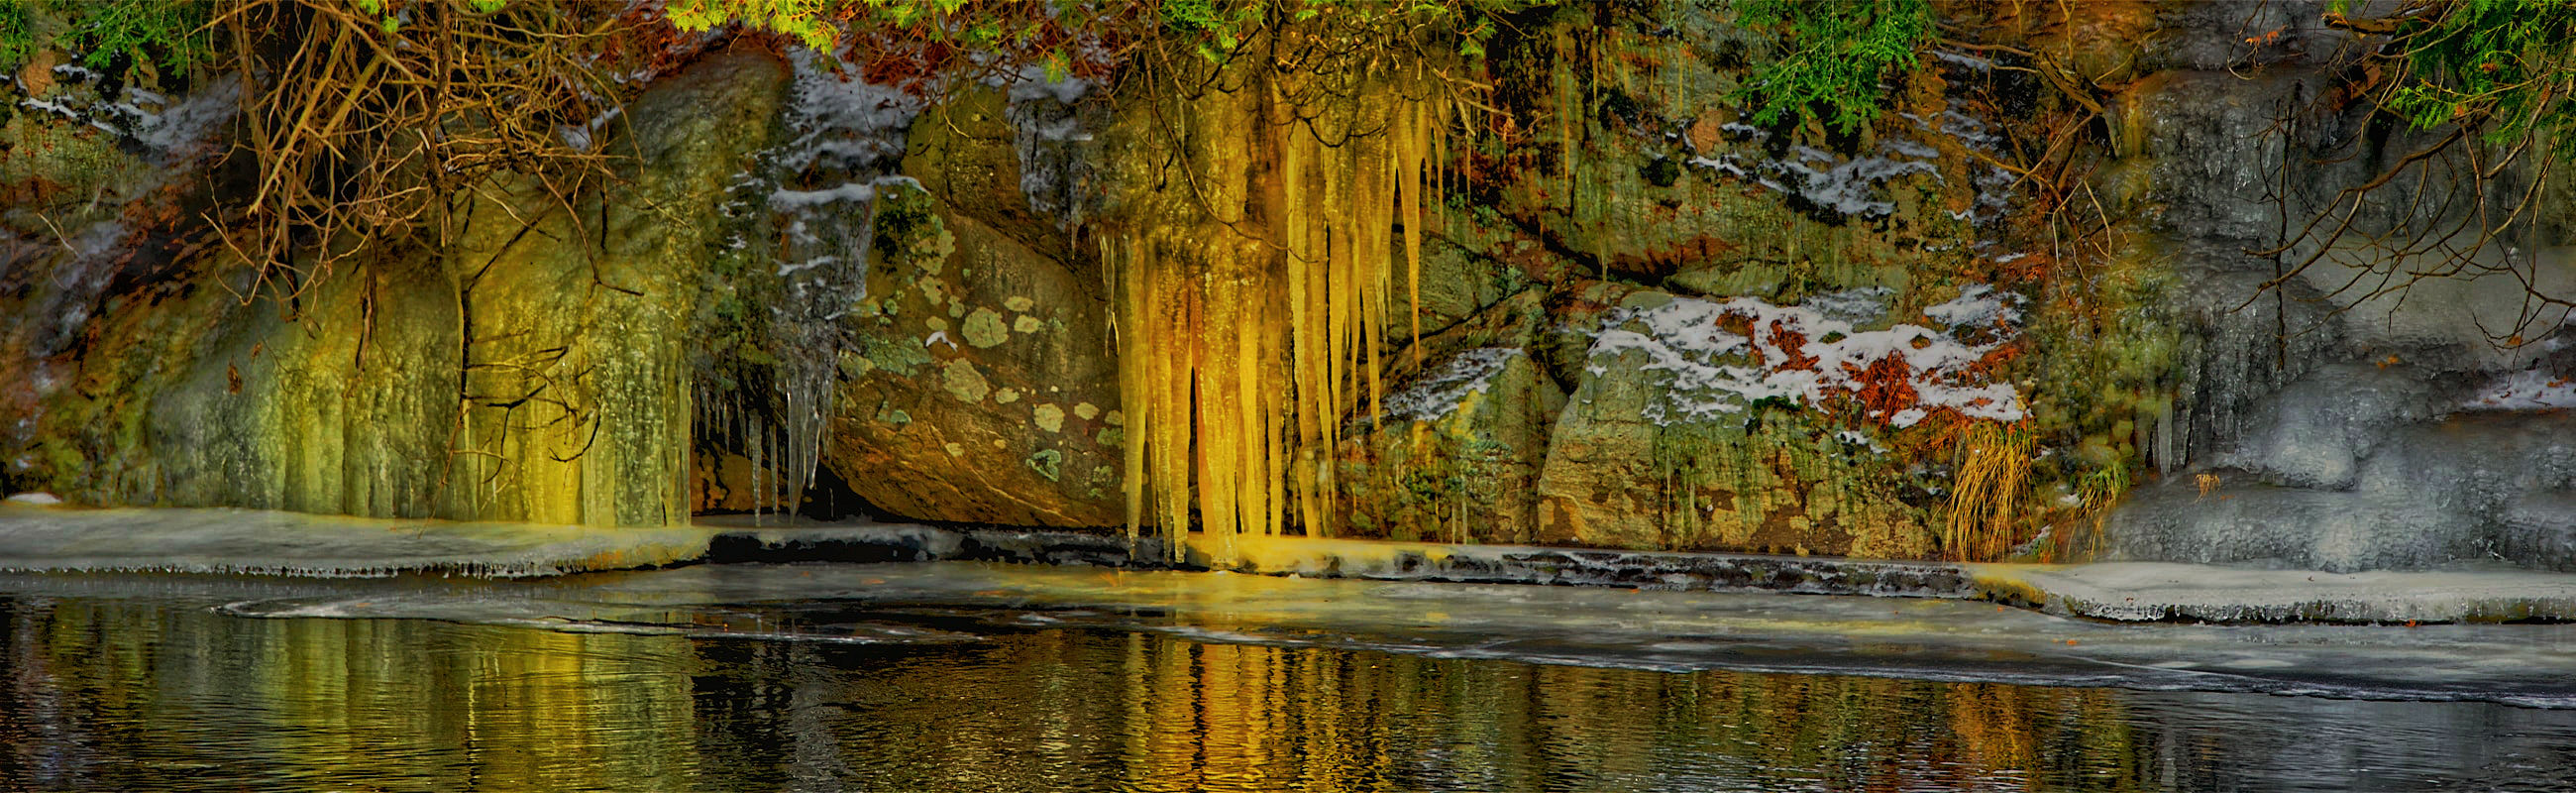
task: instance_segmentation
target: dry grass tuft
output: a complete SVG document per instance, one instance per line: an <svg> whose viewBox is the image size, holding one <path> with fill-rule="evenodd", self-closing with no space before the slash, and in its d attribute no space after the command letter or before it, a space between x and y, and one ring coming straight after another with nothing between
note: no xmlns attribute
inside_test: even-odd
<svg viewBox="0 0 2576 793"><path fill-rule="evenodd" d="M1976 421L1960 433L1956 448L1956 465L1943 547L1947 556L1956 561L1990 561L2003 557L2015 544L2020 501L2031 467L2032 436L2015 426Z"/></svg>

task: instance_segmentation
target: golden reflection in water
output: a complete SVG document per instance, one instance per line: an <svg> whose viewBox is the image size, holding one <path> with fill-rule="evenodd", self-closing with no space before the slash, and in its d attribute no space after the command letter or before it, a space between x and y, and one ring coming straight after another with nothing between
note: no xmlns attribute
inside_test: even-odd
<svg viewBox="0 0 2576 793"><path fill-rule="evenodd" d="M1405 790L1433 778L1450 788L1475 790L1630 789L1681 773L1709 780L1813 782L1836 788L2066 789L2047 780L2039 754L2043 746L2087 757L2081 789L2152 789L2135 776L2128 731L2112 692L1866 678L1712 673L1680 675L1617 669L1485 663L1297 648L1186 644L1133 634L1126 638L1120 703L1128 719L1121 767L1130 790Z"/></svg>
<svg viewBox="0 0 2576 793"><path fill-rule="evenodd" d="M108 757L154 757L171 769L227 765L242 757L277 758L277 766L256 770L293 781L327 770L331 779L383 780L399 790L406 779L449 790L606 789L632 786L634 779L684 780L693 772L689 679L663 660L684 658L691 648L686 638L467 628L424 621L233 619L193 609L162 611L115 601L57 601L15 620L7 640L13 655L33 651L41 663L9 665L13 674L47 674L51 681L20 681L13 689L77 692L101 731L80 737ZM17 727L0 718L0 732L18 734Z"/></svg>
<svg viewBox="0 0 2576 793"><path fill-rule="evenodd" d="M1169 635L1053 630L1003 634L965 645L872 646L572 632L396 620L250 619L123 601L1 599L0 788L180 789L699 790L1612 790L1670 788L2112 790L2156 788L2140 771L2152 767L2116 692L1807 675L1649 672L1186 641Z"/></svg>

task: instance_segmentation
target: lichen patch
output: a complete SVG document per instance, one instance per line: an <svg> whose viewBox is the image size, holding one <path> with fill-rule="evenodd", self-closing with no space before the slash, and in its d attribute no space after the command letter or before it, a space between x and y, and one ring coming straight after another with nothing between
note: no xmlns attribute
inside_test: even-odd
<svg viewBox="0 0 2576 793"><path fill-rule="evenodd" d="M1004 325L1001 314L988 308L978 308L964 318L963 335L968 343L977 348L990 348L1007 340L1009 335Z"/></svg>
<svg viewBox="0 0 2576 793"><path fill-rule="evenodd" d="M951 395L969 404L980 403L991 390L989 383L971 362L957 359L943 367L943 387Z"/></svg>

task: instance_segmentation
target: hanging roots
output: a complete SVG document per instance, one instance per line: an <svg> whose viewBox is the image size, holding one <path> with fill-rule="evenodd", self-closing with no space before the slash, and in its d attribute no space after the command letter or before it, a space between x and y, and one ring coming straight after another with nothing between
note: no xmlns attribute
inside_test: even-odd
<svg viewBox="0 0 2576 793"><path fill-rule="evenodd" d="M242 108L246 134L232 154L249 160L255 181L245 200L222 208L209 226L217 241L255 269L255 284L241 295L243 301L270 289L291 299L325 279L336 263L384 241L412 237L426 226L431 241L446 242L459 214L449 206L499 175L524 175L566 208L583 182L607 176L608 154L567 140L567 128L603 137L599 124L621 91L598 61L618 34L645 23L621 8L510 2L488 12L457 2L392 0L371 11L336 0L221 0L212 16L237 71L255 76Z"/></svg>

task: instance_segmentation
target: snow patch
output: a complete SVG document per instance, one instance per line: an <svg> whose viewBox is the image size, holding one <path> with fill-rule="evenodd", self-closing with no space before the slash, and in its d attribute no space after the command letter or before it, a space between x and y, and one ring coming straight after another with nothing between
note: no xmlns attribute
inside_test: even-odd
<svg viewBox="0 0 2576 793"><path fill-rule="evenodd" d="M1773 159L1754 153L1719 153L1691 159L1689 163L1747 180L1774 192L1795 195L1819 207L1845 215L1874 219L1894 213L1894 202L1878 198L1879 189L1897 178L1926 173L1939 179L1940 150L1929 142L1892 135L1882 135L1872 155L1847 159L1809 147L1797 147L1789 157ZM1971 164L1966 168L1977 194L1973 209L1950 214L1957 219L1982 224L1998 219L2010 205L2009 194L2016 178L1996 166ZM2000 141L1984 122L1953 110L1927 117L1910 113L1897 114L1926 134L1954 139L1969 149L1994 152ZM1768 137L1763 131L1737 122L1721 126L1720 131L1744 140L1758 142Z"/></svg>
<svg viewBox="0 0 2576 793"><path fill-rule="evenodd" d="M922 188L916 179L908 176L892 175L861 181L846 182L832 187L815 190L800 190L780 188L771 193L768 200L771 209L782 212L791 212L839 202L866 203L876 200L878 187L890 185L908 185L916 189Z"/></svg>
<svg viewBox="0 0 2576 793"><path fill-rule="evenodd" d="M2466 399L2462 407L2469 410L2532 410L2576 408L2576 378L2562 377L2538 370L2524 370L2499 377Z"/></svg>
<svg viewBox="0 0 2576 793"><path fill-rule="evenodd" d="M167 97L149 91L128 87L116 97L90 97L88 93L74 93L48 100L29 98L18 100L18 107L88 126L138 145L157 157L162 165L170 165L209 152L215 132L234 118L239 109L240 80L227 75L173 104ZM61 74L66 67L55 68Z"/></svg>
<svg viewBox="0 0 2576 793"><path fill-rule="evenodd" d="M624 107L612 107L580 125L563 125L558 128L559 133L569 147L577 151L587 152L592 149L600 130L623 113Z"/></svg>
<svg viewBox="0 0 2576 793"><path fill-rule="evenodd" d="M1687 163L1745 179L1775 192L1796 195L1820 207L1848 216L1876 218L1893 214L1894 202L1876 199L1877 188L1897 178L1915 174L1939 175L1929 146L1890 137L1880 140L1879 155L1845 160L1816 149L1800 146L1791 157L1780 159L1753 159L1729 153L1691 158Z"/></svg>
<svg viewBox="0 0 2576 793"><path fill-rule="evenodd" d="M1038 66L1029 66L1021 69L1016 79L1011 81L1008 90L1009 101L1016 103L1046 99L1052 99L1059 104L1070 105L1080 101L1090 90L1091 82L1080 78L1069 77L1059 80L1048 80L1045 68Z"/></svg>
<svg viewBox="0 0 2576 793"><path fill-rule="evenodd" d="M1843 443L1868 449L1869 451L1882 453L1888 451L1867 434L1854 430L1845 430L1836 433L1835 439Z"/></svg>
<svg viewBox="0 0 2576 793"><path fill-rule="evenodd" d="M242 88L238 76L227 75L207 88L196 92L159 113L146 116L134 128L134 137L171 161L207 150L218 131L231 122L238 113Z"/></svg>
<svg viewBox="0 0 2576 793"><path fill-rule="evenodd" d="M1430 370L1414 384L1383 399L1384 409L1389 418L1408 420L1436 420L1455 412L1470 395L1489 393L1494 378L1504 370L1512 359L1525 357L1525 352L1517 348L1479 348L1463 352Z"/></svg>
<svg viewBox="0 0 2576 793"><path fill-rule="evenodd" d="M1990 383L1975 366L2018 332L2007 321L2019 318L1994 292L1973 292L1937 307L1947 319L1991 318L1995 323L1976 327L1989 341L1971 344L1953 334L1969 327L1951 321L1952 333L1910 323L1866 332L1810 306L1782 307L1749 296L1716 301L1680 297L1656 307L1619 309L1606 315L1589 351L1590 371L1599 375L1629 352L1645 358L1643 370L1657 373L1666 395L1648 404L1645 417L1659 424L1715 418L1767 400L1817 408L1845 404L1874 393L1878 406L1861 405L1863 416L1897 427L1910 427L1942 409L1975 419L2013 422L2025 416L2023 399L2010 384Z"/></svg>
<svg viewBox="0 0 2576 793"><path fill-rule="evenodd" d="M1982 73L1992 71L1996 65L1992 60L1953 51L1936 49L1932 51L1933 56L1938 60Z"/></svg>

